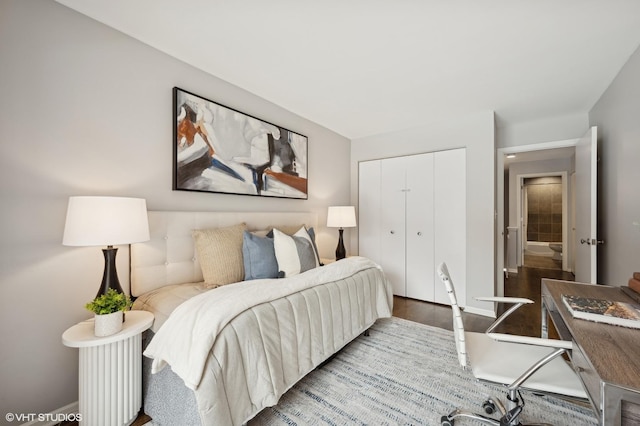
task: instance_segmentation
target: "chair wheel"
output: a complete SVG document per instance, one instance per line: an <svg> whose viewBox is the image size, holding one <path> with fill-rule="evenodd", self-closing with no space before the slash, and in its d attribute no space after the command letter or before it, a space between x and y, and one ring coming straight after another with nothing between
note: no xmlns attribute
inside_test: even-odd
<svg viewBox="0 0 640 426"><path fill-rule="evenodd" d="M453 419L449 419L449 417L447 416L442 416L440 420L442 426L453 426L454 424L454 423Z"/></svg>
<svg viewBox="0 0 640 426"><path fill-rule="evenodd" d="M492 414L495 412L496 408L495 404L491 401L487 400L482 405L482 407L486 414Z"/></svg>

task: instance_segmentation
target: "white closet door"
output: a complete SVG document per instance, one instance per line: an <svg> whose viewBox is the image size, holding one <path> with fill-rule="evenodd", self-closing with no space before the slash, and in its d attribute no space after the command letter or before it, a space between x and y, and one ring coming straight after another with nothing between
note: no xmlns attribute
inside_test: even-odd
<svg viewBox="0 0 640 426"><path fill-rule="evenodd" d="M434 153L407 156L406 175L407 188L406 197L406 296L411 298L428 301L434 301L434 282L433 278L435 274L434 263L434 208L433 204L434 190Z"/></svg>
<svg viewBox="0 0 640 426"><path fill-rule="evenodd" d="M393 294L406 297L405 276L405 177L406 159L402 157L386 159L381 161L381 207L380 228L381 236L380 240L381 248L381 256L380 263L393 287Z"/></svg>
<svg viewBox="0 0 640 426"><path fill-rule="evenodd" d="M466 149L456 149L455 150L436 152L434 159L434 201L435 205L434 216L435 263L446 262L454 284L458 302L462 306L466 306ZM434 274L434 280L437 284L435 288L435 303L450 304L444 286Z"/></svg>
<svg viewBox="0 0 640 426"><path fill-rule="evenodd" d="M359 162L359 190L358 213L358 241L359 255L366 257L378 263L381 261L380 247L381 231L380 223L381 211L381 160Z"/></svg>

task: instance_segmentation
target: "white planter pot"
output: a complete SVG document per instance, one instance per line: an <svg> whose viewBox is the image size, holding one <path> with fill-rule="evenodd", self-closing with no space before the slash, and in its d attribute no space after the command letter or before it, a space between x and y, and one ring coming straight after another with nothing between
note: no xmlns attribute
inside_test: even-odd
<svg viewBox="0 0 640 426"><path fill-rule="evenodd" d="M110 314L100 315L95 314L94 335L100 337L108 336L118 332L122 329L123 323L123 311L118 311Z"/></svg>

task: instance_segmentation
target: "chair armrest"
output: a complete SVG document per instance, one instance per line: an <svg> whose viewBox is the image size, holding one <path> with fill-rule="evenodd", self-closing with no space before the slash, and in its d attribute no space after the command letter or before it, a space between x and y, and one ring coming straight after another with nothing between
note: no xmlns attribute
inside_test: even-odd
<svg viewBox="0 0 640 426"><path fill-rule="evenodd" d="M568 340L546 339L527 336L522 336L499 333L485 333L494 340L506 342L526 344L538 346L552 347L553 348L571 350L573 347L573 342Z"/></svg>
<svg viewBox="0 0 640 426"><path fill-rule="evenodd" d="M486 331L486 333L490 333L500 324L512 313L523 305L528 304L535 303L530 299L525 298L505 297L489 296L487 297L476 297L475 299L479 301L487 301L507 303L512 303L513 305L497 318L489 327Z"/></svg>
<svg viewBox="0 0 640 426"><path fill-rule="evenodd" d="M526 304L535 303L533 300L525 298L505 297L496 297L498 296L493 297L489 296L490 297L475 297L474 299L478 301L486 301L504 303L519 303Z"/></svg>

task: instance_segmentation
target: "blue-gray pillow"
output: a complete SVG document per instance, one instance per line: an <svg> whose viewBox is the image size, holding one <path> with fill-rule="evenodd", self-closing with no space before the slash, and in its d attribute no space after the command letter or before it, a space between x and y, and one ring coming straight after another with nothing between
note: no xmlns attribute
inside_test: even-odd
<svg viewBox="0 0 640 426"><path fill-rule="evenodd" d="M243 235L243 260L244 264L245 280L261 279L266 278L278 278L278 266L275 254L273 238L262 237L252 234L251 232L245 231Z"/></svg>

